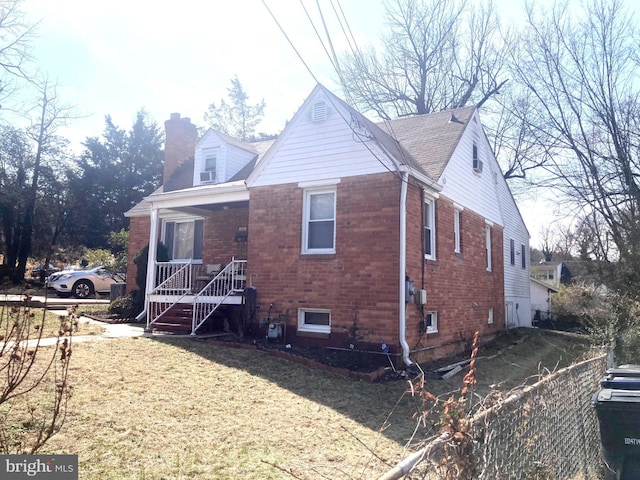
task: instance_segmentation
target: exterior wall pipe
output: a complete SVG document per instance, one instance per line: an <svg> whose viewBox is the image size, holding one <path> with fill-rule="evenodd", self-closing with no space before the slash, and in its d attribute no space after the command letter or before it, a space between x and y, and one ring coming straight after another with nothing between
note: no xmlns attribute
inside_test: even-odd
<svg viewBox="0 0 640 480"><path fill-rule="evenodd" d="M410 366L414 363L409 359L410 349L406 339L406 288L405 284L406 268L406 228L407 206L408 174L406 171L401 171L401 178L400 213L400 223L399 232L400 236L399 263L399 339L402 349L402 358L406 366Z"/></svg>

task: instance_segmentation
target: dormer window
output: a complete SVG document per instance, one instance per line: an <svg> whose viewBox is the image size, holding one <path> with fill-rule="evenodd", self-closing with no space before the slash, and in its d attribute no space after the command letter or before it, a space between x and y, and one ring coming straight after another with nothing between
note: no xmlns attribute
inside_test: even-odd
<svg viewBox="0 0 640 480"><path fill-rule="evenodd" d="M200 175L200 181L204 183L213 183L217 182L217 159L218 155L217 149L205 149L204 170Z"/></svg>

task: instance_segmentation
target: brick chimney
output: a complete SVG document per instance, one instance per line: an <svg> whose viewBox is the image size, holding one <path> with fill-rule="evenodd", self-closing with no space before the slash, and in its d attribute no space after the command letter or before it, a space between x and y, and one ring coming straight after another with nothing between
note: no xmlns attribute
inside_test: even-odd
<svg viewBox="0 0 640 480"><path fill-rule="evenodd" d="M179 113L172 113L169 120L165 121L165 141L164 156L163 183L166 184L177 168L187 160L193 157L195 153L195 146L197 139L197 127L191 123L190 118L181 118Z"/></svg>

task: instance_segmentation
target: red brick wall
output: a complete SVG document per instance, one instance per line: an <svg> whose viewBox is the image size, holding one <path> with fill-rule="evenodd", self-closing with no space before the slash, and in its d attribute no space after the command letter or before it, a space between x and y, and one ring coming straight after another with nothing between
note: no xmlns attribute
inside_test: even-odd
<svg viewBox="0 0 640 480"><path fill-rule="evenodd" d="M355 339L356 343L380 350L380 343L385 342L392 345L397 342L398 254L399 235L398 229L399 181L393 174L380 174L363 177L343 178L337 186L336 255L301 255L303 189L294 184L251 189L248 271L258 294L259 311L258 320L267 317L270 303L274 304L271 315L288 314L287 337L299 342L339 346L347 346ZM303 308L330 308L332 317L331 333L329 338L296 337L297 310Z"/></svg>
<svg viewBox="0 0 640 480"><path fill-rule="evenodd" d="M150 232L150 217L134 217L130 219L129 240L127 266L127 285L126 290L128 293L139 288L136 284L136 271L137 267L134 263L134 259L137 253L148 244Z"/></svg>
<svg viewBox="0 0 640 480"><path fill-rule="evenodd" d="M345 347L355 339L358 347L379 352L381 342L389 344L394 355L400 352L398 336L398 282L399 204L400 186L398 178L388 173L365 177L343 178L337 187L336 255L301 255L303 190L296 185L255 188L251 190L249 257L248 269L261 306L257 319L267 318L270 303L274 304L270 315L287 314L287 339L300 343ZM461 254L453 253L453 202L442 196L436 201L436 261L424 260L423 252L422 189L412 184L408 192L407 235L407 274L417 287L428 291L428 305L422 309L412 303L407 305L407 339L415 362L464 349L477 329L486 340L504 328L504 309L502 229L496 225L492 229L492 272L487 272L485 256L485 219L468 209L461 213ZM332 321L331 334L308 337L297 333L297 309L304 308L331 308ZM438 333L426 335L419 330L424 314L432 310L438 312ZM487 325L489 307L494 307L494 324ZM353 333L354 317L356 327L355 338Z"/></svg>
<svg viewBox="0 0 640 480"><path fill-rule="evenodd" d="M249 207L242 207L230 208L227 210L220 209L213 212L205 218L203 264L222 264L223 266L230 262L233 256L237 259L247 259L247 242L236 242L235 238L239 228L248 226Z"/></svg>
<svg viewBox="0 0 640 480"><path fill-rule="evenodd" d="M461 253L454 253L454 206L452 201L442 196L436 200L436 260L423 260L423 239L421 211L422 198L419 188L411 188L408 199L409 205L407 270L416 287L427 290L427 305L422 309L414 304L409 305L407 313L407 340L411 349L417 352L411 357L419 361L435 356L441 356L468 346L476 329L486 340L504 328L504 281L502 227L492 226L492 271L487 273L485 246L485 219L468 209L463 210L460 217L461 237ZM438 332L433 334L421 333L420 322L427 311L438 311ZM494 324L488 325L488 311L491 306L494 310Z"/></svg>

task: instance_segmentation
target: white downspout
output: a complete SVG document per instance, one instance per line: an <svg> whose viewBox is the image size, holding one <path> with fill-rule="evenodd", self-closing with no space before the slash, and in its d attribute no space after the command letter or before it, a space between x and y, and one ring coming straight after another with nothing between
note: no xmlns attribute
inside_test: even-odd
<svg viewBox="0 0 640 480"><path fill-rule="evenodd" d="M407 208L406 204L408 184L408 172L401 171L400 217L399 235L400 237L399 262L399 339L402 349L402 358L406 366L409 366L413 364L409 357L410 349L406 339L406 285L405 281L406 273L406 222Z"/></svg>
<svg viewBox="0 0 640 480"><path fill-rule="evenodd" d="M149 328L150 320L148 315L149 307L149 296L152 292L155 284L155 278L157 250L158 228L158 209L153 207L152 203L150 211L150 229L148 253L147 271L146 280L145 295L144 310L135 319L140 320L146 316L147 329Z"/></svg>

